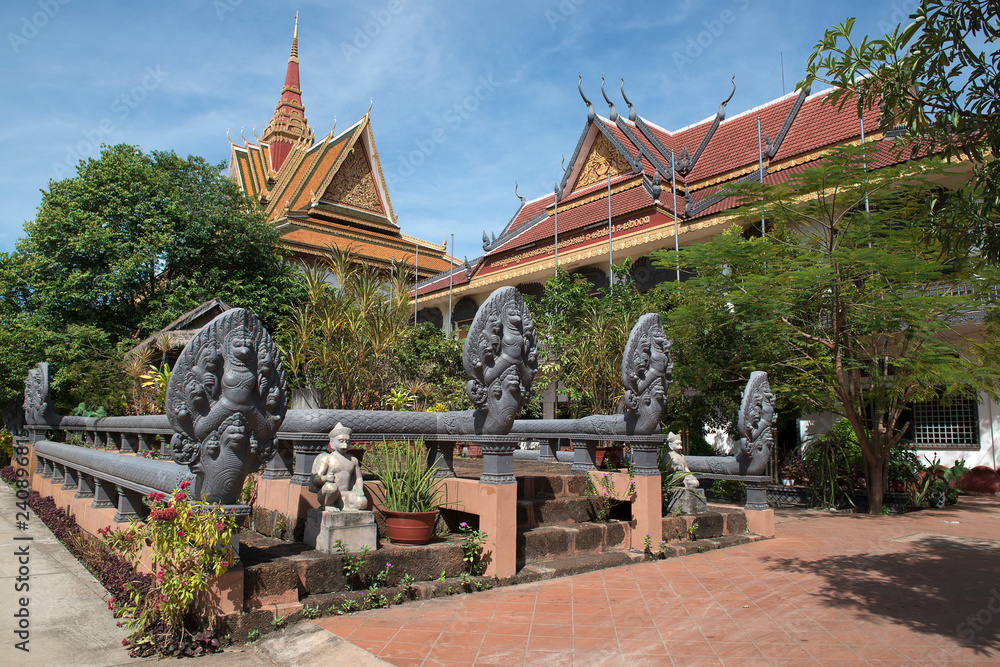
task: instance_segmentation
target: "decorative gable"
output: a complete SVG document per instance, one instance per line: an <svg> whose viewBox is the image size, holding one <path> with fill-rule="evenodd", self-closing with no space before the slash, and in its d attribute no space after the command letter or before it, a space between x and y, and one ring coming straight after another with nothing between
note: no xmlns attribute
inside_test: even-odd
<svg viewBox="0 0 1000 667"><path fill-rule="evenodd" d="M611 176L614 177L622 173L631 172L631 167L628 162L615 148L602 132L598 132L574 186L573 191L586 187L592 184L606 179L610 170Z"/></svg>
<svg viewBox="0 0 1000 667"><path fill-rule="evenodd" d="M343 205L384 216L386 215L385 208L378 191L373 171L365 152L363 145L359 141L353 148L338 170L322 197L324 201Z"/></svg>

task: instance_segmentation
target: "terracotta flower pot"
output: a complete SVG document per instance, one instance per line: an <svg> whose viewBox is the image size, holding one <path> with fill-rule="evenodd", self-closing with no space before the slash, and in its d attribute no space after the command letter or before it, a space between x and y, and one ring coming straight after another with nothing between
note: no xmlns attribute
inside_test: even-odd
<svg viewBox="0 0 1000 667"><path fill-rule="evenodd" d="M418 545L427 544L433 536L436 518L438 514L437 510L430 512L396 512L383 510L386 520L387 533L390 541L395 544Z"/></svg>

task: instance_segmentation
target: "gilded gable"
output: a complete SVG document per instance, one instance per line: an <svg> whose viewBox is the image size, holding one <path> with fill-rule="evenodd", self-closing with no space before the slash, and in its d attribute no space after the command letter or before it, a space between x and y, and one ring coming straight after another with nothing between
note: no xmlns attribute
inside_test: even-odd
<svg viewBox="0 0 1000 667"><path fill-rule="evenodd" d="M363 148L360 144L356 144L351 153L344 161L322 198L326 201L348 206L384 216L385 210L376 187L371 167L366 156Z"/></svg>
<svg viewBox="0 0 1000 667"><path fill-rule="evenodd" d="M628 162L613 146L603 133L598 132L582 169L573 189L574 191L606 179L609 169L613 177L625 172L630 172L631 168Z"/></svg>

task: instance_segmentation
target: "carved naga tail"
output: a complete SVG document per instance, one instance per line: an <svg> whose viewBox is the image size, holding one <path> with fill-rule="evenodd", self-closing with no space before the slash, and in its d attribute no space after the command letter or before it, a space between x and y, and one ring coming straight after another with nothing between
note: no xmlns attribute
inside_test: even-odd
<svg viewBox="0 0 1000 667"><path fill-rule="evenodd" d="M517 420L511 429L512 433L561 433L605 436L624 435L648 435L656 432L672 373L670 354L671 343L666 337L659 315L654 312L642 315L631 331L622 357L621 374L624 390L625 413L616 415L594 415L579 419Z"/></svg>
<svg viewBox="0 0 1000 667"><path fill-rule="evenodd" d="M322 410L290 410L283 430L291 432L329 432L339 421L356 433L392 434L503 435L508 433L516 416L530 397L533 379L537 371L537 339L532 317L516 287L503 287L493 292L478 310L468 332L463 349L463 364L469 379L465 389L476 410L435 413L396 411Z"/></svg>
<svg viewBox="0 0 1000 667"><path fill-rule="evenodd" d="M199 331L183 350L171 375L166 394L166 411L169 422L176 432L171 442L174 462L189 466L196 477L194 496L222 504L235 504L247 475L271 459L275 451L275 438L286 412L286 389L285 376L275 343L256 317L244 309L232 309L218 316Z"/></svg>
<svg viewBox="0 0 1000 667"><path fill-rule="evenodd" d="M24 424L34 426L41 426L45 425L54 426L60 423L62 417L54 411L49 388L49 363L40 361L35 367L29 370L25 384L23 408L24 412Z"/></svg>
<svg viewBox="0 0 1000 667"><path fill-rule="evenodd" d="M772 429L776 421L776 414L774 410L774 398L769 386L766 372L754 371L751 375L742 398L738 419L738 429L741 436L735 456L686 456L686 462L691 472L757 476L764 475L772 443Z"/></svg>

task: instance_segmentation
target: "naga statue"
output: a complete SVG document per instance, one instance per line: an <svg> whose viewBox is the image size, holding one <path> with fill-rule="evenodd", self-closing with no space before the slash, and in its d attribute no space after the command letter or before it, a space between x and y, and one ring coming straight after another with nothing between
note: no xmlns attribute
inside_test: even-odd
<svg viewBox="0 0 1000 667"><path fill-rule="evenodd" d="M174 462L189 466L196 477L194 497L222 504L235 504L248 474L272 458L275 452L275 438L286 412L286 391L285 376L275 343L256 317L246 310L237 308L225 312L201 329L184 348L171 375L166 392L166 416L176 433L170 441Z"/></svg>
<svg viewBox="0 0 1000 667"><path fill-rule="evenodd" d="M517 289L513 287L502 287L491 294L477 311L464 343L463 362L468 378L466 390L475 410L438 413L378 410L289 410L283 430L287 432L329 432L339 423L346 425L356 434L372 433L389 434L504 435L509 432L518 413L530 398L532 383L538 367L537 341L533 319Z"/></svg>
<svg viewBox="0 0 1000 667"><path fill-rule="evenodd" d="M61 416L55 413L50 395L49 382L49 363L40 361L35 368L29 369L28 376L25 383L24 398L24 420L26 425L33 426L53 426L60 423Z"/></svg>
<svg viewBox="0 0 1000 667"><path fill-rule="evenodd" d="M610 415L593 415L578 419L516 420L510 433L530 433L534 434L559 433L578 435L593 435L608 438L615 435L647 435L655 433L658 429L660 415L664 406L672 371L670 356L671 342L667 339L658 314L648 313L641 317L631 331L622 357L621 374L624 390L624 414Z"/></svg>
<svg viewBox="0 0 1000 667"><path fill-rule="evenodd" d="M740 437L736 453L732 456L686 456L686 462L691 472L749 476L764 475L773 439L772 430L777 418L774 408L775 400L769 386L766 371L753 371L743 394L737 423Z"/></svg>

